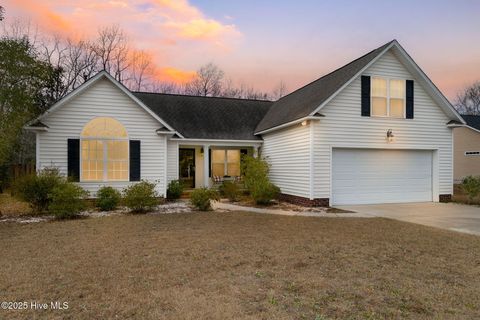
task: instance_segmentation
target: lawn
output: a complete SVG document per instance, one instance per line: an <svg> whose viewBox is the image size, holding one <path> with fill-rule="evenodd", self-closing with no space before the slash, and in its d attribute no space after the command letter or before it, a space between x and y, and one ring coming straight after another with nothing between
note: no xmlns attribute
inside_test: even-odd
<svg viewBox="0 0 480 320"><path fill-rule="evenodd" d="M406 318L411 319L452 318L471 319L480 317L480 237L452 232L385 219L292 217L235 212L227 213L208 212L154 215L130 215L28 224L0 223L0 301L68 302L68 310L31 311L0 311L0 319L12 318L125 319L378 319Z"/></svg>

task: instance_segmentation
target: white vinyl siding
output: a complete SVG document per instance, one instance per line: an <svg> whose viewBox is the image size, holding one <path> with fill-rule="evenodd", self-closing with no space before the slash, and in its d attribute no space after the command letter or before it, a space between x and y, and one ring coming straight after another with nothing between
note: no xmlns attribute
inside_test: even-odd
<svg viewBox="0 0 480 320"><path fill-rule="evenodd" d="M178 149L178 142L176 141L167 141L167 183L171 182L170 181L179 179L179 170Z"/></svg>
<svg viewBox="0 0 480 320"><path fill-rule="evenodd" d="M279 187L282 193L305 197L310 197L310 127L298 124L283 130L275 131L271 133L263 135L264 143L262 150L262 156L265 157L271 166L270 171L270 175L271 181Z"/></svg>
<svg viewBox="0 0 480 320"><path fill-rule="evenodd" d="M39 168L53 166L58 167L63 174L67 175L67 139L79 139L83 127L91 120L96 117L111 117L119 121L128 132L129 140L141 140L141 178L156 183L158 192L163 196L166 186L166 137L157 135L156 130L162 125L118 88L108 80L101 79L83 92L41 120L50 128L48 132L39 133L40 151ZM80 182L81 186L90 192L90 196L94 197L97 190L104 185L109 185L121 189L132 182Z"/></svg>
<svg viewBox="0 0 480 320"><path fill-rule="evenodd" d="M332 157L332 196L331 205L390 203L417 202L432 201L432 165L433 155L432 151L414 150L351 149L334 148Z"/></svg>
<svg viewBox="0 0 480 320"><path fill-rule="evenodd" d="M434 169L433 184L434 200L438 202L438 194L452 194L452 131L445 125L449 120L442 110L415 80L414 85L414 119L401 119L366 117L361 117L361 81L359 76L324 107L319 112L326 116L319 121L314 122L314 170L314 198L331 198L331 185L332 149L336 147L372 148L381 149L407 149L434 150L433 171ZM388 52L366 70L363 75L378 76L389 78L416 80L412 76L390 51ZM386 131L391 128L395 137L395 142L388 143L386 139Z"/></svg>

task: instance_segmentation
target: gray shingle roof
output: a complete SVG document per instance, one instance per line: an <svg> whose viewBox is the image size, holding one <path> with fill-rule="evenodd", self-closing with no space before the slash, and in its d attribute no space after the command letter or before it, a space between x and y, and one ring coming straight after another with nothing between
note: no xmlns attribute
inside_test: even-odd
<svg viewBox="0 0 480 320"><path fill-rule="evenodd" d="M261 138L254 135L255 128L262 118L264 117L272 103L271 101L208 97L204 97L169 94L163 94L140 92L131 92L157 115L186 138L201 139L261 140Z"/></svg>
<svg viewBox="0 0 480 320"><path fill-rule="evenodd" d="M256 128L254 132L260 132L286 123L306 117L311 113L374 59L395 40L393 40L338 69L314 81L299 89L280 99L273 104L269 111Z"/></svg>
<svg viewBox="0 0 480 320"><path fill-rule="evenodd" d="M478 115L462 115L463 118L467 124L469 126L478 130L480 130L480 116Z"/></svg>

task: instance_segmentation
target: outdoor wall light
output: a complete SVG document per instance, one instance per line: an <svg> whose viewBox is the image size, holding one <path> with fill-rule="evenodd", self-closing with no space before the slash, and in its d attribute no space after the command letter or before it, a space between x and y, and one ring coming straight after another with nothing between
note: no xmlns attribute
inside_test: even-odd
<svg viewBox="0 0 480 320"><path fill-rule="evenodd" d="M308 124L307 120L305 120L301 122L302 127L303 126L306 126Z"/></svg>
<svg viewBox="0 0 480 320"><path fill-rule="evenodd" d="M387 136L386 134L388 142L394 142L395 140L395 135L393 133L392 129L388 129L387 132Z"/></svg>

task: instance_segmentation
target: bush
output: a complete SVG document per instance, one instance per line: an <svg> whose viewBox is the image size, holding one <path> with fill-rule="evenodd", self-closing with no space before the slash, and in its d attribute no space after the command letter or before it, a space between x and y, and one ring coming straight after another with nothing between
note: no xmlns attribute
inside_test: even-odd
<svg viewBox="0 0 480 320"><path fill-rule="evenodd" d="M167 198L175 200L175 199L179 199L182 194L184 189L184 185L178 180L173 180L168 184L167 191Z"/></svg>
<svg viewBox="0 0 480 320"><path fill-rule="evenodd" d="M480 193L480 177L477 177L469 176L465 178L464 179L462 183L462 188L468 196L470 201L473 201Z"/></svg>
<svg viewBox="0 0 480 320"><path fill-rule="evenodd" d="M112 187L108 186L104 186L99 189L97 193L96 206L100 209L104 211L108 211L116 209L121 199L121 195L119 191Z"/></svg>
<svg viewBox="0 0 480 320"><path fill-rule="evenodd" d="M203 211L207 211L211 209L211 200L219 200L218 193L214 190L206 188L199 188L201 189L196 189L192 192L190 201L198 210Z"/></svg>
<svg viewBox="0 0 480 320"><path fill-rule="evenodd" d="M269 166L265 159L250 157L252 156L244 156L242 164L242 172L244 176L245 185L250 194L257 204L269 204L273 199L277 198L280 191L278 187L271 183L268 176Z"/></svg>
<svg viewBox="0 0 480 320"><path fill-rule="evenodd" d="M219 187L219 191L222 196L226 197L231 201L233 202L238 201L241 193L238 184L235 183L231 181L224 181Z"/></svg>
<svg viewBox="0 0 480 320"><path fill-rule="evenodd" d="M124 198L125 205L133 212L139 213L144 212L152 210L158 203L157 199L158 195L155 189L156 184L145 181L140 182L129 186L123 190Z"/></svg>
<svg viewBox="0 0 480 320"><path fill-rule="evenodd" d="M86 208L85 198L88 197L88 192L86 191L78 185L71 182L63 182L54 188L51 194L51 202L48 207L49 212L53 214L56 218L61 219L71 218L75 216L80 212Z"/></svg>
<svg viewBox="0 0 480 320"><path fill-rule="evenodd" d="M23 177L16 182L14 188L15 193L23 200L29 203L32 208L39 213L45 212L48 208L52 200L52 194L53 190L66 181L64 177L61 176L58 169L54 168L45 168L36 175L35 174Z"/></svg>

